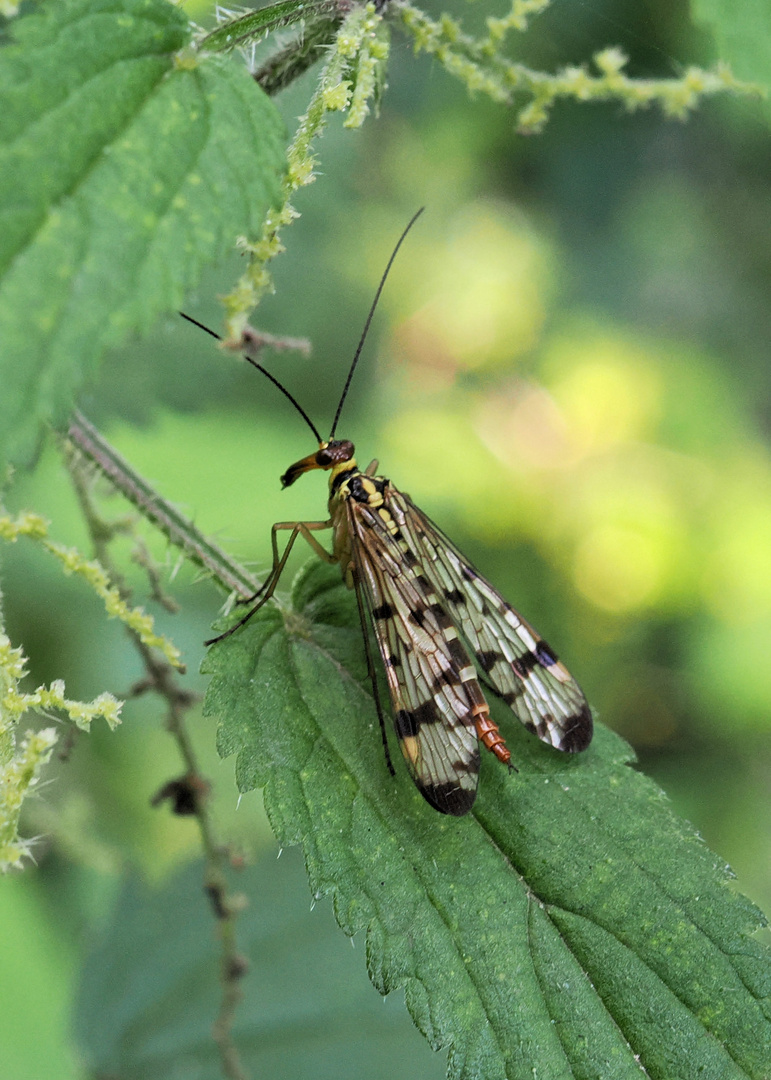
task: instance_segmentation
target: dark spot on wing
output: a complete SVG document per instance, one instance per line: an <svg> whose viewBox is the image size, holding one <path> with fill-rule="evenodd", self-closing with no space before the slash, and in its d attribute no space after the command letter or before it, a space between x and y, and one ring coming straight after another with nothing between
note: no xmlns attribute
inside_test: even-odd
<svg viewBox="0 0 771 1080"><path fill-rule="evenodd" d="M441 720L441 716L438 708L433 700L429 700L423 702L413 710L413 717L418 727L424 724L435 724Z"/></svg>
<svg viewBox="0 0 771 1080"><path fill-rule="evenodd" d="M455 672L444 670L434 681L432 687L432 691L441 692L445 686L457 686L461 684Z"/></svg>
<svg viewBox="0 0 771 1080"><path fill-rule="evenodd" d="M514 660L511 665L512 669L516 675L523 679L527 677L529 673L537 667L539 663L537 656L532 651L528 650L519 657Z"/></svg>
<svg viewBox="0 0 771 1080"><path fill-rule="evenodd" d="M451 638L446 641L448 653L459 668L463 668L467 666L470 661L467 653L460 641L456 638Z"/></svg>
<svg viewBox="0 0 771 1080"><path fill-rule="evenodd" d="M538 716L535 722L535 732L540 739L550 745L554 745L552 740L551 731L556 725L555 719L552 713L548 712L544 712ZM562 737L560 732L559 739Z"/></svg>
<svg viewBox="0 0 771 1080"><path fill-rule="evenodd" d="M481 668L486 672L490 672L498 660L503 658L501 653L495 650L488 650L476 653L476 658Z"/></svg>
<svg viewBox="0 0 771 1080"><path fill-rule="evenodd" d="M465 604L466 599L463 593L459 589L444 590L444 597L449 603L457 605Z"/></svg>
<svg viewBox="0 0 771 1080"><path fill-rule="evenodd" d="M453 625L449 616L441 604L437 603L432 603L428 609L435 619L440 628L445 629Z"/></svg>
<svg viewBox="0 0 771 1080"><path fill-rule="evenodd" d="M411 711L402 709L397 711L394 718L396 731L399 738L416 737L422 724L433 724L438 722L440 718L438 709L434 702L430 700L423 703Z"/></svg>
<svg viewBox="0 0 771 1080"><path fill-rule="evenodd" d="M558 657L545 641L541 639L536 646L535 654L539 662L545 666L548 667L558 662Z"/></svg>
<svg viewBox="0 0 771 1080"><path fill-rule="evenodd" d="M580 712L567 719L564 724L564 729L561 740L561 750L572 753L579 752L587 748L592 739L593 731L593 718L588 705L584 704Z"/></svg>
<svg viewBox="0 0 771 1080"><path fill-rule="evenodd" d="M417 735L417 728L412 714L406 710L397 710L394 717L395 728L398 738L403 739L409 737L413 737Z"/></svg>
<svg viewBox="0 0 771 1080"><path fill-rule="evenodd" d="M393 618L395 614L395 610L391 604L385 601L384 603L372 609L372 616L373 620L388 620Z"/></svg>
<svg viewBox="0 0 771 1080"><path fill-rule="evenodd" d="M460 817L469 812L475 800L476 794L476 789L462 788L455 783L439 784L418 784L419 788L424 797L434 808L442 813Z"/></svg>

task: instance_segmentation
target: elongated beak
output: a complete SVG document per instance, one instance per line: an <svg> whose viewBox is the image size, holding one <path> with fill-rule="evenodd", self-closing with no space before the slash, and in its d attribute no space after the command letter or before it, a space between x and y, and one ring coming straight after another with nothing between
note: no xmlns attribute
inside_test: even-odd
<svg viewBox="0 0 771 1080"><path fill-rule="evenodd" d="M290 466L281 478L282 489L291 485L303 474L311 470L321 468L317 461L317 452L315 452Z"/></svg>

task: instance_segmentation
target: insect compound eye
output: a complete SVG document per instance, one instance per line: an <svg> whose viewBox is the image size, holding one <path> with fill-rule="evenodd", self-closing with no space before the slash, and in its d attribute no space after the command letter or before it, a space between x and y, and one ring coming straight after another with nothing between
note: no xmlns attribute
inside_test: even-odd
<svg viewBox="0 0 771 1080"><path fill-rule="evenodd" d="M328 443L322 444L317 452L306 457L292 465L281 478L282 487L286 488L295 482L303 473L317 468L326 469L332 469L337 465L351 460L354 453L354 444L347 440L332 440Z"/></svg>
<svg viewBox="0 0 771 1080"><path fill-rule="evenodd" d="M319 450L316 456L316 460L318 465L323 468L329 468L341 463L351 460L354 454L354 444L348 440L331 440L327 445Z"/></svg>

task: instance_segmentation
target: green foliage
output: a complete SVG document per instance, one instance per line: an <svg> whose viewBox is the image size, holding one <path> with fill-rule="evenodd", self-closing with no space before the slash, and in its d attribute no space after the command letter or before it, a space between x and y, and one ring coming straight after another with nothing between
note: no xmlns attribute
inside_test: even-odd
<svg viewBox="0 0 771 1080"><path fill-rule="evenodd" d="M288 198L316 175L310 145L331 111L346 111L346 126L359 127L384 88L388 45L387 23L371 4L352 7L337 25L326 0L307 4L285 0L274 7L228 21L193 48L191 29L180 12L164 0L64 0L20 18L14 26L15 43L3 50L0 72L4 108L0 129L0 331L4 344L0 375L6 389L0 407L0 460L29 455L43 419L59 423L105 351L135 333L147 333L159 315L175 309L209 263L219 259L241 234L251 267L226 299L228 340L239 342L251 311L271 283L263 264L281 250L277 231L296 216ZM529 16L548 5L516 0L508 17L487 20L487 38L470 38L449 15L435 22L418 9L402 3L396 12L418 50L428 51L470 89L517 108L521 128L539 130L557 98L616 99L633 109L658 101L669 115L684 116L705 94L743 88L724 70L709 74L693 67L676 80L634 80L624 74L625 56L615 48L596 54L597 75L575 66L550 75L510 62L501 50L508 30L525 30ZM281 125L274 107L237 58L209 54L301 20L319 53L328 45L319 87L299 125L285 180ZM274 91L299 74L311 57L299 34L296 61L277 53L264 71L265 83Z"/></svg>
<svg viewBox="0 0 771 1080"><path fill-rule="evenodd" d="M265 608L236 635L212 647L202 669L212 675L204 711L219 718L218 745L222 754L235 754L239 788L263 786L267 812L281 844L302 843L314 895L332 894L337 919L347 934L366 931L369 975L383 994L404 985L408 1010L433 1047L449 1048L451 1077L638 1076L641 1066L651 1078L763 1077L771 1066L771 970L767 953L749 937L763 922L761 914L726 886L727 872L687 825L673 817L659 788L629 767L631 752L622 740L601 728L590 750L570 759L538 744L501 708L497 714L519 770L510 776L487 754L474 815L459 821L443 819L425 804L399 766L395 781L387 773L371 698L366 688L355 611L336 569L313 560L296 578L290 606Z"/></svg>
<svg viewBox="0 0 771 1080"><path fill-rule="evenodd" d="M315 139L322 133L331 112L347 112L344 127L361 127L370 110L369 100L378 100L385 78L385 66L389 51L389 39L386 25L371 3L353 6L339 25L325 54L325 62L319 76L318 85L305 112L299 119L295 136L287 151L287 171L283 187L283 206L279 212L268 214L259 240L253 243L243 239L240 245L249 258L249 265L233 292L223 298L227 314L226 333L228 346L239 348L249 317L262 298L273 286L266 264L284 250L279 235L281 227L289 225L297 215L289 200L297 190L315 181L317 161L312 149ZM240 39L242 23L253 24L254 16L246 16L229 25ZM280 18L286 18L285 7L296 14L303 6L279 4ZM315 39L313 22L309 34L317 51L323 42ZM328 20L322 18L319 23L322 34L330 30ZM300 48L300 57L307 57L307 44ZM227 23L217 34L225 34ZM300 73L289 64L294 75ZM256 31L244 32L245 38ZM255 76L259 82L261 75L258 71Z"/></svg>
<svg viewBox="0 0 771 1080"><path fill-rule="evenodd" d="M584 51L579 14L555 15L581 39L580 55L522 64L549 0L517 0L473 35L449 14L431 17L409 4L336 8L326 0L287 0L195 36L178 8L159 0L58 0L21 17L0 57L0 335L0 451L20 456L34 444L40 419L63 419L106 347L147 329L199 281L202 269L238 243L250 266L237 288L224 276L206 292L223 295L237 325L271 283L263 264L283 250L278 230L296 217L290 196L322 173L316 140L334 110L356 127L383 90L393 27L466 87L512 109L502 127L448 95L446 113L403 118L428 91L400 55L392 121L364 134L360 174L345 156L334 195L317 195L329 248L301 233L272 316L281 334L323 307L323 318L298 328L331 347L331 324L350 324L348 303L382 266L377 245L429 196L433 238L414 237L410 314L431 274L427 254L445 266L444 301L412 316L404 342L416 392L400 404L396 381L378 397L382 454L409 485L430 474L432 498L451 502L461 525L529 592L539 594L570 660L578 653L614 724L627 713L649 744L683 759L708 728L717 746L751 758L756 743L736 735L767 718L768 455L750 420L751 408L736 399L733 367L696 423L693 408L710 386L696 363L690 381L660 341L624 364L624 343L639 338L634 316L597 315L609 338L553 325L543 295L570 265L559 213L586 239L574 319L602 276L654 301L656 329L681 324L680 302L733 309L714 250L698 248L723 209L750 206L751 234L764 258L761 180L742 171L726 137L704 141L711 164L727 163L733 189L717 187L713 207L684 175L682 202L657 199L662 137L654 122L631 140L621 113L652 104L680 117L705 94L742 88L722 65L710 72L688 64L689 47L667 46L683 63L676 78L635 79L626 70L626 51L605 36ZM510 776L487 754L474 817L442 820L417 795L399 761L395 780L387 772L366 678L355 609L336 572L314 564L297 579L290 605L269 610L211 653L208 714L220 717L219 750L234 755L240 789L264 785L267 809L281 842L302 844L314 894L331 893L343 929L366 931L369 973L381 991L404 985L409 1009L433 1045L449 1048L454 1076L544 1077L766 1077L769 1069L769 959L750 936L762 923L756 910L726 887L726 869L669 810L658 789L631 769L626 744L602 729L587 755L566 760L538 744L498 710L520 772ZM216 1073L209 1028L229 988L216 992L211 916L197 899L197 869L154 899L133 882L85 979L78 1022L95 1071L166 1077L193 1058ZM292 920L303 890L293 878L245 926L266 964L246 987L236 1039L257 1075L305 1074L341 1076L352 1027L366 1042L351 1075L426 1075L378 1035L345 970L329 995L309 977L347 953L338 944L319 956ZM175 423L160 443L133 433L150 475L167 474L170 469L224 472L207 509L238 489L213 528L264 522L271 500L245 506L243 461L271 462L294 436L273 414L259 428L225 409L210 365L205 390L157 346L150 361L135 354L103 397L151 411L156 387L184 383L219 412ZM122 778L97 733L49 788L37 823L58 856L105 870L126 856L95 859L96 830L166 863L192 842L146 805L161 764L147 751ZM133 685L137 672L116 653L89 647L87 617L28 569L17 616L78 656L88 681L102 661L116 690ZM699 0L698 9L741 76L764 81L768 69L760 8ZM36 783L54 740L50 727L14 744L7 726L0 734L9 795L4 811L15 839L18 803ZM527 209L532 242L554 249L529 262L508 227L491 237L478 206L504 207L507 189ZM286 160L277 112L262 92L285 88L320 56L318 84L285 108L300 120ZM620 102L622 110L574 110L567 129L523 148L510 125L538 131L558 100ZM98 705L71 702L56 681L10 703L63 708L85 724ZM293 29L249 76L232 48L277 27ZM150 663L138 687L165 691L170 729L193 698ZM623 229L651 193L637 240L661 276L634 269L635 238ZM613 240L599 256L580 208L583 198L606 223ZM74 901L60 890L53 859L43 860L49 893L72 919L92 881ZM529 387L516 376L514 360L538 350L547 363ZM269 975L294 963L302 969L281 1008ZM87 562L56 545L59 561L99 585ZM319 364L300 373L322 401L328 375ZM689 677L704 699L701 713L678 703ZM182 633L192 653L205 635L189 610ZM737 301L768 292L740 270ZM199 824L208 856L224 850L202 813ZM207 495L198 474L183 499L198 511ZM727 264L750 265L752 244L737 241ZM16 682L22 655L5 643L5 669ZM181 513L166 513L167 536L191 529ZM241 881L253 896L267 891L269 872ZM322 162L326 179L334 175L335 134ZM163 508L149 484L134 505ZM666 152L667 169L699 156ZM707 279L682 274L688 258ZM152 742L135 722L128 738ZM465 228L477 246L456 246ZM463 225L461 205L479 202ZM233 944L232 918L219 936ZM754 347L764 357L765 323Z"/></svg>
<svg viewBox="0 0 771 1080"><path fill-rule="evenodd" d="M63 0L17 20L14 43L0 54L0 91L4 104L0 126L0 226L0 336L3 341L0 410L0 456L28 454L43 419L63 420L73 397L106 348L121 343L131 332L147 333L161 313L175 309L209 263L224 256L239 231L258 232L268 207L277 201L284 164L282 126L273 106L239 63L229 58L186 58L180 51L190 42L190 32L182 13L163 0Z"/></svg>
<svg viewBox="0 0 771 1080"><path fill-rule="evenodd" d="M239 923L241 946L250 963L235 1035L250 1076L289 1080L311 1076L324 1080L394 1080L437 1080L444 1075L443 1061L431 1055L395 999L384 1004L367 983L361 948L341 947L340 935L327 909L310 910L302 865L291 851L278 860L271 853L234 878L234 885L251 899ZM108 923L84 965L76 1008L75 1028L92 1075L149 1080L163 1080L181 1074L212 1080L222 1076L209 1032L217 1007L216 946L211 933L211 914L201 889L202 865L197 862L159 888L149 889L133 875L125 883ZM115 956L126 958L119 980L115 976Z"/></svg>
<svg viewBox="0 0 771 1080"><path fill-rule="evenodd" d="M713 32L719 55L731 64L740 78L750 79L768 85L771 78L771 35L769 31L769 9L765 0L743 0L739 5L727 0L692 0L692 13L694 20L703 23Z"/></svg>
<svg viewBox="0 0 771 1080"><path fill-rule="evenodd" d="M542 130L556 101L564 97L580 101L617 100L631 111L657 104L671 117L682 119L697 106L702 97L728 90L746 92L751 88L738 82L725 66L711 73L695 67L688 69L680 79L633 79L624 72L629 58L618 48L602 49L593 58L596 74L582 66L571 65L555 73L532 70L525 65L511 62L501 50L502 35L509 29L525 30L527 23L524 0L513 0L512 18L508 20L488 19L489 38L476 39L463 32L459 23L445 14L437 22L404 0L399 6L400 16L414 38L416 52L425 51L436 57L449 73L463 82L472 93L482 93L503 104L518 104L517 122L520 133L532 133ZM547 6L537 2L538 9Z"/></svg>
<svg viewBox="0 0 771 1080"><path fill-rule="evenodd" d="M173 666L180 667L179 650L169 641L155 633L152 618L140 608L132 609L122 597L118 588L110 582L108 574L98 562L87 560L77 549L67 548L48 537L48 523L37 515L25 512L16 521L0 513L0 539L9 542L15 542L22 536L32 539L58 560L65 574L74 574L83 579L103 602L108 617L120 619L126 627L136 633L139 640L147 646L157 648ZM86 729L89 722L84 716L81 722Z"/></svg>
<svg viewBox="0 0 771 1080"><path fill-rule="evenodd" d="M69 1036L71 1005L71 976L74 941L63 939L50 920L44 904L37 902L38 897L30 896L29 874L5 876L0 889L0 942L3 958L3 1023L0 1027L0 1057L5 1075L14 1080L38 1080L44 1076L52 1080L81 1080L82 1074L76 1066Z"/></svg>
<svg viewBox="0 0 771 1080"><path fill-rule="evenodd" d="M265 33L302 22L305 27L312 26L318 21L328 22L330 16L336 16L339 21L340 6L332 0L280 0L280 2L252 11L225 21L215 30L205 36L201 42L204 47L212 51L226 51L258 39Z"/></svg>
<svg viewBox="0 0 771 1080"><path fill-rule="evenodd" d="M28 730L19 738L19 725L27 713L38 710L63 712L79 729L89 731L94 718L104 718L112 729L118 724L121 705L110 693L103 693L91 703L67 699L63 681L57 679L50 687L40 686L32 693L21 691L18 686L27 673L26 660L21 649L12 647L9 637L0 629L0 872L20 868L24 860L30 857L32 843L18 835L19 819L23 803L36 789L58 739L57 729Z"/></svg>

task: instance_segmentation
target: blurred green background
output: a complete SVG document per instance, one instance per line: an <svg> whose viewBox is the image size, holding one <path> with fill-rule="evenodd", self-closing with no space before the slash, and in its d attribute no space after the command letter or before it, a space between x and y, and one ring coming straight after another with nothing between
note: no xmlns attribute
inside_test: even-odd
<svg viewBox="0 0 771 1080"><path fill-rule="evenodd" d="M333 122L321 143L318 181L293 200L302 217L284 234L287 253L275 263L276 294L264 302L254 322L273 333L308 336L315 346L311 359L281 353L265 360L327 430L378 278L401 229L418 205L428 206L395 265L338 434L355 440L362 464L372 458L441 525L563 656L603 721L630 740L646 770L738 876L740 890L771 911L771 497L771 364L771 142L762 105L749 101L709 101L685 124L665 121L656 110L629 117L619 105L560 106L542 136L517 137L507 111L468 95L396 32L383 114L354 134ZM143 698L127 704L121 730L82 738L29 809L25 833L40 835L35 868L3 886L0 923L7 974L18 989L0 1051L10 1078L82 1076L68 1033L68 1009L83 952L115 899L120 871L131 865L154 882L197 852L195 825L149 807L150 796L180 767L157 702ZM82 408L139 470L239 557L259 569L267 565L272 521L324 515L327 481L313 474L282 494L277 479L288 464L315 449L305 426L265 381L182 321L167 320L151 341L110 356ZM103 624L98 601L27 546L4 552L3 589L8 631L29 654L32 683L65 677L69 696L126 693L141 669L119 626ZM551 69L616 43L630 53L632 75L674 78L687 62L710 63L717 56L710 37L690 24L685 3L562 2L538 20L520 44L529 64ZM257 792L237 801L230 762L216 759L211 725L195 715L192 724L222 830L249 853L274 847ZM50 444L33 476L19 476L8 506L31 506L50 518L56 539L87 546L74 501ZM194 689L206 632L222 601L213 587L182 566L170 588L183 606L179 616L157 615L184 653ZM191 314L218 326L217 295L230 289L241 268L236 257L208 277L186 305ZM314 86L312 73L278 100L290 129ZM172 571L178 557L155 539L152 548ZM16 957L12 941L35 942Z"/></svg>

